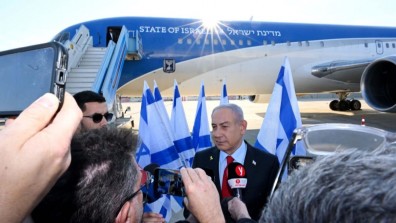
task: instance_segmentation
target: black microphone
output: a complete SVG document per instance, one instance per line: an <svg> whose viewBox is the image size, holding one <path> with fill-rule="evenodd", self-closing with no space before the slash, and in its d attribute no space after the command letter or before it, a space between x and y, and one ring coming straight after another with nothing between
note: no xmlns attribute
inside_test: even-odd
<svg viewBox="0 0 396 223"><path fill-rule="evenodd" d="M147 203L152 203L159 199L162 195L156 192L154 188L154 179L155 169L159 168L159 165L154 163L150 164L145 167L144 166L144 170L150 173L150 183L147 189L145 186L142 190L147 199Z"/></svg>
<svg viewBox="0 0 396 223"><path fill-rule="evenodd" d="M243 165L237 162L234 162L229 164L227 168L228 170L228 183L233 192L234 197L237 197L242 200L242 191L245 187L246 189L247 182L247 178L246 171Z"/></svg>

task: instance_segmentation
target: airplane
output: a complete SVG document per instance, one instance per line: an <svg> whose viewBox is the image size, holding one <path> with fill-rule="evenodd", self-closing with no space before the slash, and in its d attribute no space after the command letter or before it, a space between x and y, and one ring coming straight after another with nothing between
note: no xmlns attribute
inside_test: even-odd
<svg viewBox="0 0 396 223"><path fill-rule="evenodd" d="M246 95L253 102L268 102L285 56L289 59L297 95L324 93L336 93L340 99L331 101L329 105L332 110L358 110L362 107L359 100L347 98L351 92L361 92L366 103L374 109L383 112L396 112L396 90L395 86L396 82L396 28L386 27L316 24L283 23L250 21L210 21L195 19L142 17L119 17L94 20L73 25L61 31L53 40L64 43L72 54L85 47L78 43L82 37L90 40L84 44L94 48L106 49L114 42L122 58L113 65L114 74L108 85L112 85L114 94L121 96L141 97L144 80L151 84L155 80L161 90L162 97L173 96L173 85L175 79L183 96L198 95L200 83L204 83L206 96L218 96L224 79L227 84L228 95ZM116 39L110 39L109 30ZM82 28L89 31L82 32Z"/></svg>

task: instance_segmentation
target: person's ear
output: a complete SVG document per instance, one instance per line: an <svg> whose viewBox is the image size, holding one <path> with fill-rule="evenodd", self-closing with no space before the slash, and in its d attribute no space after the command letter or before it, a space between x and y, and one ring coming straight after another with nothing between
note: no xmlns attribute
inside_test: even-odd
<svg viewBox="0 0 396 223"><path fill-rule="evenodd" d="M125 202L117 216L115 220L115 223L123 223L127 222L128 218L130 218L129 214L129 210L131 205L131 203L132 202L129 201Z"/></svg>
<svg viewBox="0 0 396 223"><path fill-rule="evenodd" d="M246 120L242 120L241 123L240 128L241 126L241 133L244 134L245 134L247 127L247 121Z"/></svg>

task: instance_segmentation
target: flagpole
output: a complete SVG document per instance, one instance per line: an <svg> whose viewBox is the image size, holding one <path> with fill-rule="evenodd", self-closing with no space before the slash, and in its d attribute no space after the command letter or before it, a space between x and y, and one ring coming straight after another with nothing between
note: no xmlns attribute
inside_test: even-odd
<svg viewBox="0 0 396 223"><path fill-rule="evenodd" d="M269 196L269 199L271 199L275 190L276 190L278 186L281 181L280 179L283 174L285 167L286 167L293 149L299 139L300 141L302 137L301 129L295 129L293 132L293 133L286 150L276 177L274 181L273 186L271 192Z"/></svg>

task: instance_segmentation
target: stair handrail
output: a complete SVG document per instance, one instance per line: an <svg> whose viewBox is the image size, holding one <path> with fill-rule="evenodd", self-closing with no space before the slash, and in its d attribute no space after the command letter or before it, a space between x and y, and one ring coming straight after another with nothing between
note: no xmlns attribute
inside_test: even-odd
<svg viewBox="0 0 396 223"><path fill-rule="evenodd" d="M125 59L127 53L128 45L128 32L127 27L123 26L118 40L115 49L109 66L108 67L105 79L101 91L103 95L106 99L107 106L110 110L113 105L118 87Z"/></svg>
<svg viewBox="0 0 396 223"><path fill-rule="evenodd" d="M105 55L104 55L101 66L99 69L94 82L92 86L92 91L96 92L100 92L104 83L108 69L115 49L116 48L116 44L111 40L110 40L106 49Z"/></svg>
<svg viewBox="0 0 396 223"><path fill-rule="evenodd" d="M63 45L67 48L69 56L68 63L68 69L77 67L78 63L80 60L82 56L86 51L88 47L93 45L93 41L91 36L87 27L83 25L81 25L71 40L67 40Z"/></svg>

